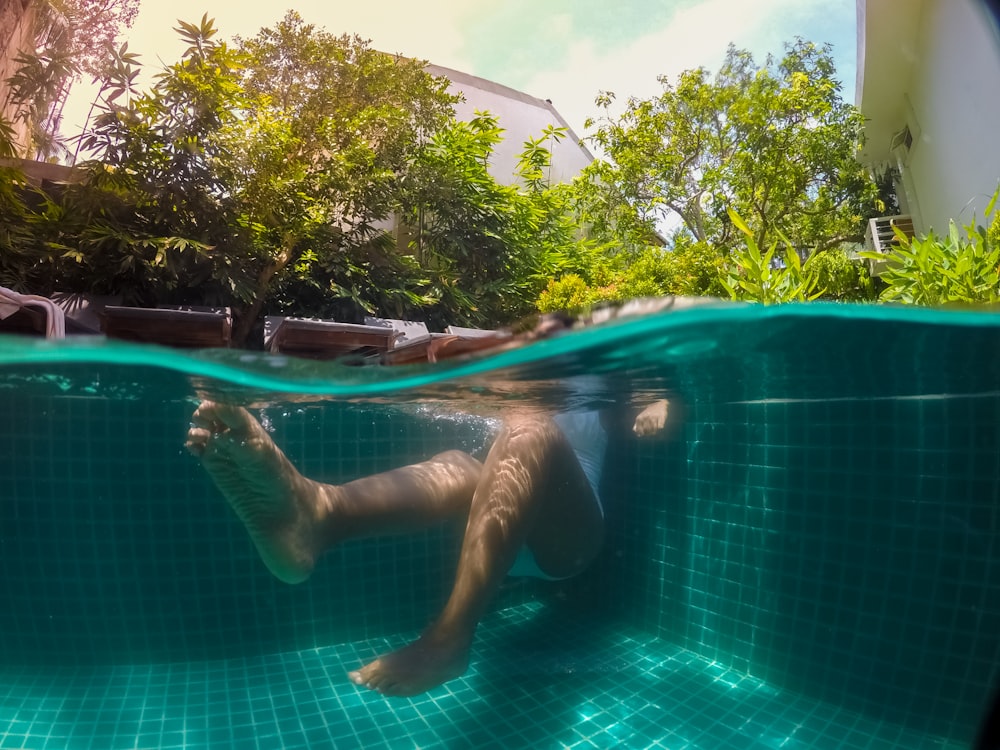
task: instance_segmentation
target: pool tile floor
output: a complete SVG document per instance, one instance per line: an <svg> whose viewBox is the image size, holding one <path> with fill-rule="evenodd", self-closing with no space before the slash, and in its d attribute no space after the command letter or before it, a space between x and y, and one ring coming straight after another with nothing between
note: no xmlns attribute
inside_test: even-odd
<svg viewBox="0 0 1000 750"><path fill-rule="evenodd" d="M0 671L0 747L24 750L143 750L353 748L660 748L672 750L904 750L958 750L936 738L914 734L831 705L777 691L760 681L726 670L691 653L637 631L552 616L542 604L526 604L493 614L483 626L468 674L414 699L387 699L351 684L344 673L380 653L401 645L405 639L379 639L300 652L263 655L211 662L64 668L17 667Z"/></svg>

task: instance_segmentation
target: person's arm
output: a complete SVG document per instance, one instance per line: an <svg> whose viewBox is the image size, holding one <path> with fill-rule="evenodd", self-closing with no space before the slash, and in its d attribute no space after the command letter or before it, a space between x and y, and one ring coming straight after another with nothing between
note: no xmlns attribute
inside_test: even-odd
<svg viewBox="0 0 1000 750"><path fill-rule="evenodd" d="M647 406L636 418L633 427L633 432L640 437L645 437L657 434L663 430L666 425L669 409L669 402L665 399L661 399Z"/></svg>

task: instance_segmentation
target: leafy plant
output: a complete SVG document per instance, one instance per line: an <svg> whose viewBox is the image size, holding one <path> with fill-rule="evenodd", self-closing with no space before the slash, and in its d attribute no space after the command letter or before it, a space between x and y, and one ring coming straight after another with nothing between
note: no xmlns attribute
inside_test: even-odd
<svg viewBox="0 0 1000 750"><path fill-rule="evenodd" d="M780 264L776 258L777 242L772 243L767 250L762 252L758 246L754 234L743 219L730 208L729 215L733 223L745 236L745 245L734 252L731 257L731 265L726 279L721 281L732 299L772 304L816 299L820 294L815 292L817 281L808 261L804 266L790 242L785 239L784 263Z"/></svg>
<svg viewBox="0 0 1000 750"><path fill-rule="evenodd" d="M565 275L558 279L551 279L548 285L540 294L536 304L539 312L577 312L586 308L594 303L594 295L587 283L580 275L573 273Z"/></svg>
<svg viewBox="0 0 1000 750"><path fill-rule="evenodd" d="M888 261L881 278L887 285L880 295L881 300L928 306L963 305L995 305L1000 303L1000 246L997 242L997 222L994 211L1000 188L987 205L986 220L992 222L988 230L974 221L960 229L954 221L950 221L948 234L939 238L932 232L923 237L910 238L897 228L895 248L887 255L867 251L863 256L873 260Z"/></svg>
<svg viewBox="0 0 1000 750"><path fill-rule="evenodd" d="M723 258L716 250L705 243L692 242L682 235L675 236L673 248L648 246L638 251L614 251L606 247L598 247L587 263L578 267L582 270L551 279L536 301L537 309L542 312L559 311L573 312L604 302L620 303L634 298L670 295L699 296L721 296L727 292L722 282L724 270Z"/></svg>
<svg viewBox="0 0 1000 750"><path fill-rule="evenodd" d="M548 144L564 137L564 129L550 127L525 143L516 167L514 184L502 184L490 170L503 131L494 115L480 111L468 122L454 122L438 131L417 150L410 169L402 177L402 217L412 236L407 247L425 269L427 282L422 293L436 302L424 311L432 324L463 323L493 326L510 323L534 311L535 300L547 283L566 274L578 273L590 263L594 251L577 224L572 207L573 195L568 185L550 184L548 174L552 156Z"/></svg>
<svg viewBox="0 0 1000 750"><path fill-rule="evenodd" d="M820 298L825 300L840 301L874 301L876 297L874 284L867 266L858 259L850 257L843 248L833 248L815 253L807 260L817 280L817 288L821 290Z"/></svg>
<svg viewBox="0 0 1000 750"><path fill-rule="evenodd" d="M720 250L706 242L691 241L685 233L679 232L675 234L671 256L674 262L674 272L673 283L668 293L689 296L723 296L727 291L721 281L725 277L726 261Z"/></svg>

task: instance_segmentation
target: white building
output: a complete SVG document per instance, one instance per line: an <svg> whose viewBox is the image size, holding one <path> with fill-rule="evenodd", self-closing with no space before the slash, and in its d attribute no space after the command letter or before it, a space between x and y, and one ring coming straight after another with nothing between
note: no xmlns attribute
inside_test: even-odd
<svg viewBox="0 0 1000 750"><path fill-rule="evenodd" d="M501 183L510 184L515 181L514 171L526 140L541 137L543 130L550 125L567 128L567 137L559 143L547 145L552 153L551 182L571 182L594 158L554 107L551 101L534 97L500 84L441 66L427 65L427 73L451 80L450 93L463 95L464 100L455 105L456 118L461 121L471 120L476 111L487 111L497 117L500 127L505 129L504 140L496 146L491 169L494 178Z"/></svg>
<svg viewBox="0 0 1000 750"><path fill-rule="evenodd" d="M857 0L858 68L856 103L867 119L863 160L874 166L894 166L900 171L900 183L897 187L902 213L912 215L916 232L946 231L951 218L962 224L981 217L1000 180L1000 38L993 18L978 0Z"/></svg>

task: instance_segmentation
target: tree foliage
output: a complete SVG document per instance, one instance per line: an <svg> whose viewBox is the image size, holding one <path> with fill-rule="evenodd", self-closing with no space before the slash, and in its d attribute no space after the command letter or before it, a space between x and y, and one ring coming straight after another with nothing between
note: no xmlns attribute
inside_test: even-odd
<svg viewBox="0 0 1000 750"><path fill-rule="evenodd" d="M161 71L148 91L137 90L138 59L123 46L110 55L99 111L81 142L86 179L40 199L29 255L42 260L17 283L43 293L55 289L120 294L128 305L204 304L232 306L236 320L234 341L247 342L261 314L334 315L357 309L385 316L421 318L435 324L501 325L529 312L545 281L589 250L576 225L566 187L548 185L549 143L563 136L556 127L527 142L512 185L501 184L491 173L494 148L503 134L495 118L484 113L467 123L454 122L446 80L427 75L422 63L377 53L357 37L332 37L290 12L279 24L232 48L220 41L209 17L176 28L188 47L179 61Z"/></svg>
<svg viewBox="0 0 1000 750"><path fill-rule="evenodd" d="M138 93L132 88L137 61L124 48L120 50L100 113L82 140L83 149L95 157L85 165L89 179L68 189L62 201L82 223L80 245L71 254L78 266L68 283L76 286L89 277L120 292L127 303L149 305L166 302L220 304L231 295L245 301L253 292L247 273L253 254L253 238L240 217L239 199L216 167L227 155L221 133L239 119L238 55L214 38L217 32L207 17L199 24L181 23L177 31L189 46L181 60L159 73L150 91ZM129 95L119 104L122 91Z"/></svg>
<svg viewBox="0 0 1000 750"><path fill-rule="evenodd" d="M240 80L245 98L243 119L226 133L230 157L222 166L243 202L246 222L260 232L262 241L273 251L257 272L257 293L238 334L244 335L259 312L267 307L271 284L318 286L331 296L348 297L364 308L399 306L400 299L418 303L408 290L398 295L385 270L392 269L405 277L405 268L394 255L394 245L383 236L397 207L400 177L406 172L421 139L445 126L451 117L454 98L446 92L447 80L429 75L421 62L377 52L359 37L332 35L307 23L292 10L279 23L239 43L245 61ZM288 312L286 301L271 312ZM378 293L377 281L382 281L386 295Z"/></svg>
<svg viewBox="0 0 1000 750"><path fill-rule="evenodd" d="M372 51L362 39L334 37L303 23L298 15L290 12L279 24L233 49L216 40L217 31L207 15L199 24L181 23L177 31L189 45L181 60L160 73L149 93L132 92L133 64L121 59L107 85L108 96L82 146L95 157L90 166L97 181L113 182L138 209L136 219L119 234L133 241L125 252L141 265L165 263L190 275L184 291L172 286L133 286L131 296L145 305L187 295L236 307L235 340L245 340L262 312L300 312L290 292L314 287L319 295L355 297L363 306L372 306L377 268L391 253L383 238L386 221L394 210L397 175L406 169L420 133L444 125L453 100L445 91L446 82L425 74L421 64Z"/></svg>
<svg viewBox="0 0 1000 750"><path fill-rule="evenodd" d="M433 302L437 320L492 326L510 322L533 311L535 298L548 279L563 269L578 266L579 257L589 251L572 214L567 186L549 184L547 175L552 153L545 143L563 138L565 130L549 127L539 138L526 141L516 169L516 184L501 184L489 171L493 153L503 134L495 116L479 112L470 122L455 122L443 129L419 149L413 167L406 180L402 219L414 231L410 247L428 273L427 295Z"/></svg>
<svg viewBox="0 0 1000 750"><path fill-rule="evenodd" d="M131 26L137 14L139 0L37 0L31 6L34 36L30 47L20 51L16 57L14 71L1 88L5 93L0 110L13 112L11 123L0 118L0 151L4 156L17 154L45 159L60 156L67 150L60 132L62 109L72 85L84 74L103 79L108 52L122 30ZM27 136L22 142L16 142L18 121Z"/></svg>
<svg viewBox="0 0 1000 750"><path fill-rule="evenodd" d="M246 344L263 314L343 317L346 311L425 320L433 329L455 324L495 327L538 310L572 309L654 295L724 296L767 303L811 299L868 299L872 282L839 246L859 234L865 214L879 210L876 187L854 160L860 118L840 100L828 50L801 41L790 46L781 62L757 67L748 53L732 49L718 75L689 70L655 99L630 101L624 116L603 119L594 138L606 155L573 184L550 184L552 146L567 134L553 126L525 142L511 180L496 179L495 151L505 134L495 116L481 111L468 122L455 122L447 80L430 76L421 62L379 53L358 37L329 35L290 11L279 23L229 47L207 17L175 29L188 46L180 60L159 72L149 90L138 89L139 61L125 46L106 53L96 117L80 142L85 178L46 194L34 191L12 170L0 170L0 284L47 294L56 289L121 295L127 305L203 304L232 306L236 320L235 342ZM960 277L969 263L986 269L997 243L986 239L944 265L946 272ZM660 235L671 216L680 224L665 240Z"/></svg>
<svg viewBox="0 0 1000 750"><path fill-rule="evenodd" d="M122 31L132 27L139 10L139 0L44 0L40 5L46 8L50 18L71 30L71 36L66 40L71 54L78 62L81 72L94 76L99 75L104 66L106 50L114 45Z"/></svg>
<svg viewBox="0 0 1000 750"><path fill-rule="evenodd" d="M590 167L590 217L597 229L627 245L640 244L661 223L679 220L693 238L727 252L741 243L741 234L728 216L734 209L753 230L753 238L758 247L769 247L782 233L798 250L825 249L862 236L864 217L874 211L876 187L855 157L864 122L859 112L842 101L830 49L800 40L788 46L784 57L758 66L749 52L730 47L720 71L713 77L704 68L683 72L674 84L661 76L662 93L649 99L630 99L622 115L611 117L614 94L605 94L597 100L604 113L592 139L607 157Z"/></svg>

